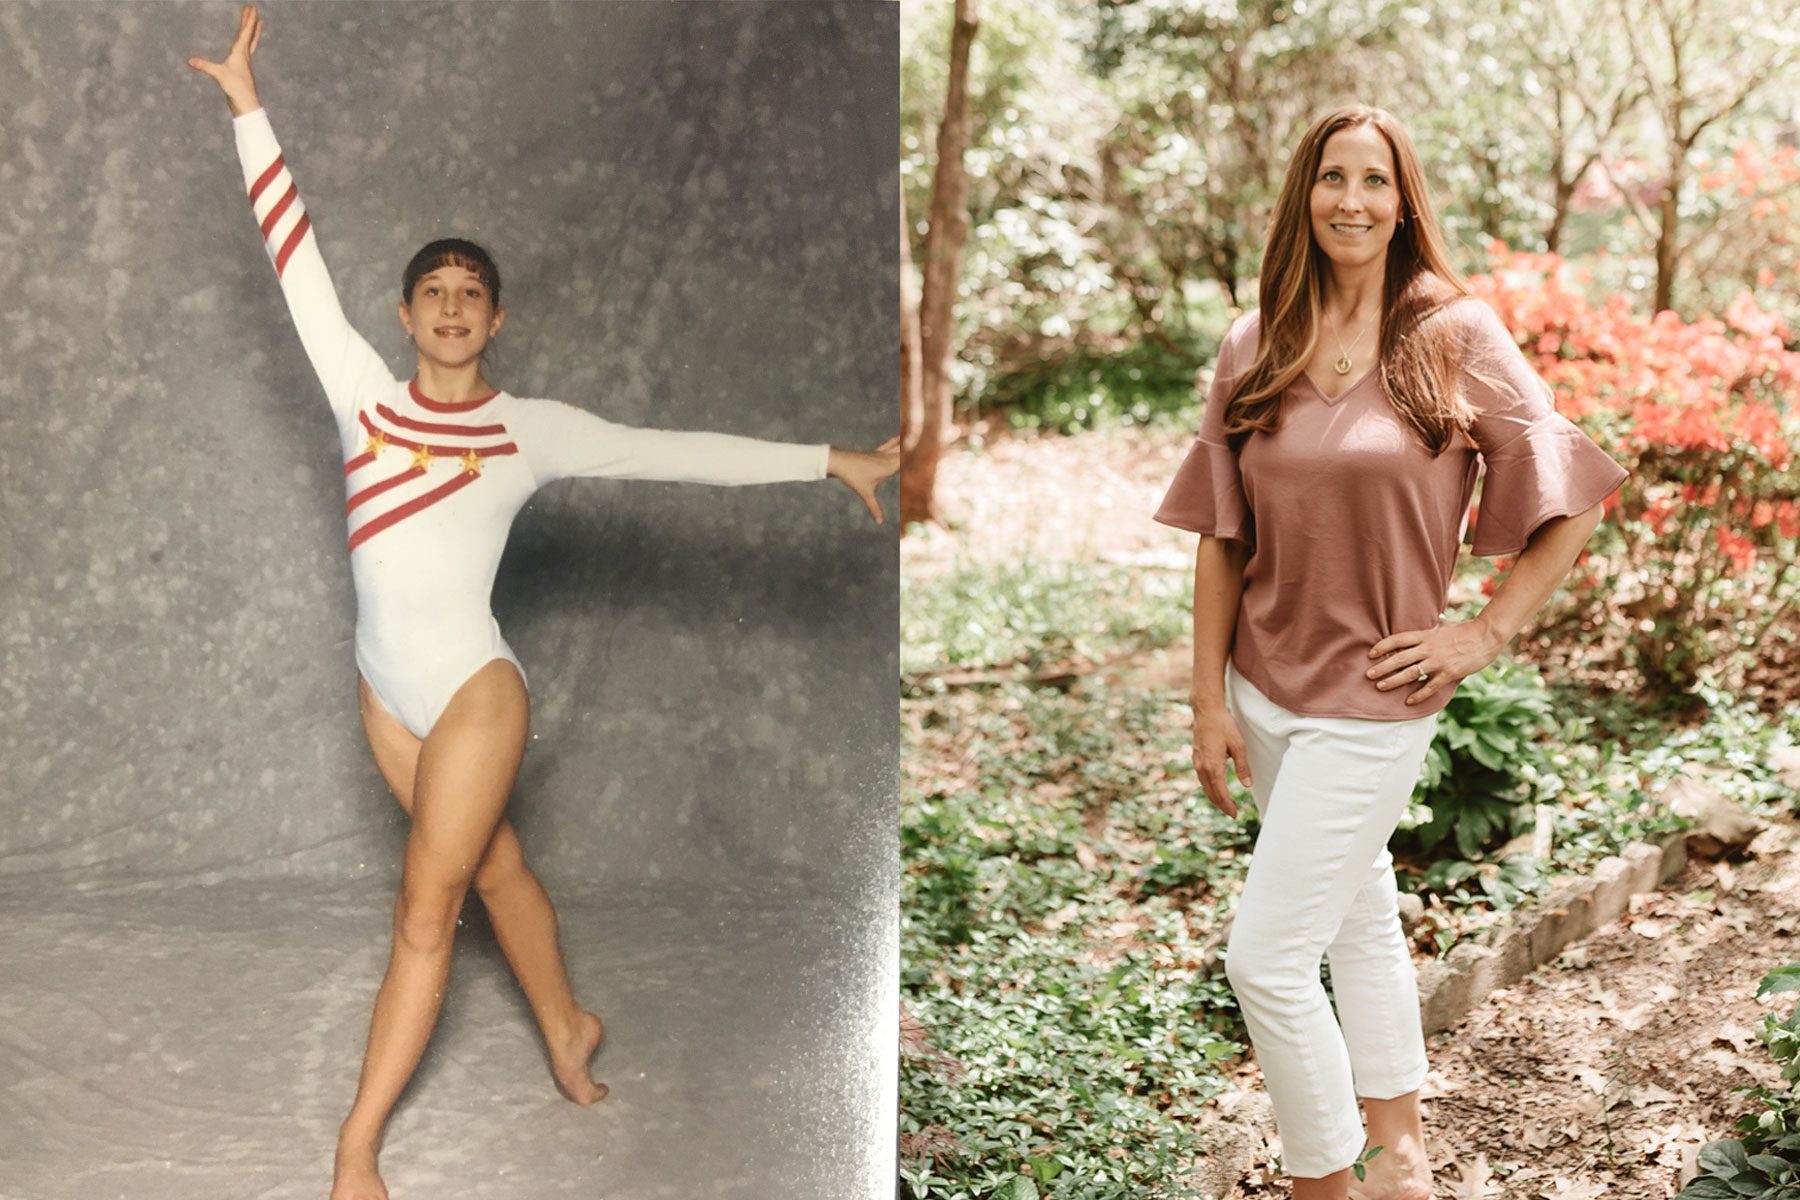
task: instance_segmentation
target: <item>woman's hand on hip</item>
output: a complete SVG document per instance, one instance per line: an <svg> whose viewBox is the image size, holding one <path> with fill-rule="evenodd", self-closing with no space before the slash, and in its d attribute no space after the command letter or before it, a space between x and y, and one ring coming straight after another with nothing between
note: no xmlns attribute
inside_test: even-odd
<svg viewBox="0 0 1800 1200"><path fill-rule="evenodd" d="M1226 763L1228 757L1235 766L1238 777L1247 787L1252 784L1245 741L1233 715L1222 707L1196 706L1194 712L1192 758L1198 777L1210 803L1226 816L1236 818L1238 809L1230 794L1227 782Z"/></svg>
<svg viewBox="0 0 1800 1200"><path fill-rule="evenodd" d="M186 60L189 67L211 77L225 94L234 115L240 115L258 108L260 104L251 68L251 60L260 39L262 22L253 4L246 4L241 11L236 37L223 62L214 62L195 56Z"/></svg>
<svg viewBox="0 0 1800 1200"><path fill-rule="evenodd" d="M884 523L883 511L875 493L877 486L898 471L900 460L899 437L895 436L871 451L863 452L830 448L827 474L840 480L860 497L878 524Z"/></svg>
<svg viewBox="0 0 1800 1200"><path fill-rule="evenodd" d="M1406 698L1407 704L1418 704L1494 662L1505 642L1479 619L1466 622L1448 622L1429 629L1394 632L1371 647L1370 657L1382 659L1367 670L1367 677L1382 691L1419 683L1419 669L1422 665L1428 678Z"/></svg>

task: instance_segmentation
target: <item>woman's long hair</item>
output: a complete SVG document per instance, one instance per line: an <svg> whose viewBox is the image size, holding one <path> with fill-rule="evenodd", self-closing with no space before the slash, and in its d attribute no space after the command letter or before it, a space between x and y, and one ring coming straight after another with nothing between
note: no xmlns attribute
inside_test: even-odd
<svg viewBox="0 0 1800 1200"><path fill-rule="evenodd" d="M1327 259L1312 233L1310 197L1327 139L1342 129L1371 124L1387 141L1396 164L1400 201L1397 226L1387 252L1376 370L1401 422L1412 428L1435 457L1466 431L1473 414L1458 385L1460 356L1454 322L1424 319L1469 291L1450 259L1432 207L1421 163L1408 135L1395 117L1380 108L1356 105L1335 108L1316 119L1302 137L1289 163L1267 234L1259 283L1260 337L1255 360L1236 380L1224 416L1228 444L1237 451L1253 432L1274 432L1280 425L1282 392L1299 377L1318 346Z"/></svg>

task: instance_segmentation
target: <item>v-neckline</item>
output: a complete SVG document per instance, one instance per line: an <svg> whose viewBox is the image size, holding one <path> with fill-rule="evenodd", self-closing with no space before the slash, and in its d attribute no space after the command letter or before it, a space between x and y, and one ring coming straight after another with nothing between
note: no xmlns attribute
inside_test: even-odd
<svg viewBox="0 0 1800 1200"><path fill-rule="evenodd" d="M1369 367L1351 383L1342 389L1335 395L1327 395L1312 377L1309 371L1302 370L1301 375L1317 396L1329 406L1334 406L1353 391L1375 375L1379 367L1379 361Z"/></svg>

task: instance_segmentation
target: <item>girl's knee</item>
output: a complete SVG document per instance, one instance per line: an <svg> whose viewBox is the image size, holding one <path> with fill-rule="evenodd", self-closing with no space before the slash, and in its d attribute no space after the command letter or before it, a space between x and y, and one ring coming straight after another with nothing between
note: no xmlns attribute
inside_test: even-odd
<svg viewBox="0 0 1800 1200"><path fill-rule="evenodd" d="M530 872L521 853L515 848L508 850L499 849L490 853L477 870L473 879L473 888L485 900L504 895L525 883L530 877Z"/></svg>
<svg viewBox="0 0 1800 1200"><path fill-rule="evenodd" d="M442 896L430 897L410 893L403 888L397 900L395 915L395 940L410 951L422 954L441 953L451 945L462 900L460 893L452 897Z"/></svg>

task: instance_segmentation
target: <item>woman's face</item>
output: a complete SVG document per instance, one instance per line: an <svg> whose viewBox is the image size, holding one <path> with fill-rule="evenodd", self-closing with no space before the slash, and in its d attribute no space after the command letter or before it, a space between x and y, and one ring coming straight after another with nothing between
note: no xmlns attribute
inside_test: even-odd
<svg viewBox="0 0 1800 1200"><path fill-rule="evenodd" d="M445 367L458 367L479 359L483 349L504 323L504 310L495 306L488 288L477 275L458 265L444 265L421 277L414 285L411 301L399 304L400 320L422 355Z"/></svg>
<svg viewBox="0 0 1800 1200"><path fill-rule="evenodd" d="M1347 268L1360 267L1383 258L1394 233L1401 203L1392 151L1385 137L1370 123L1339 129L1326 140L1310 194L1311 225L1314 239L1335 266Z"/></svg>

